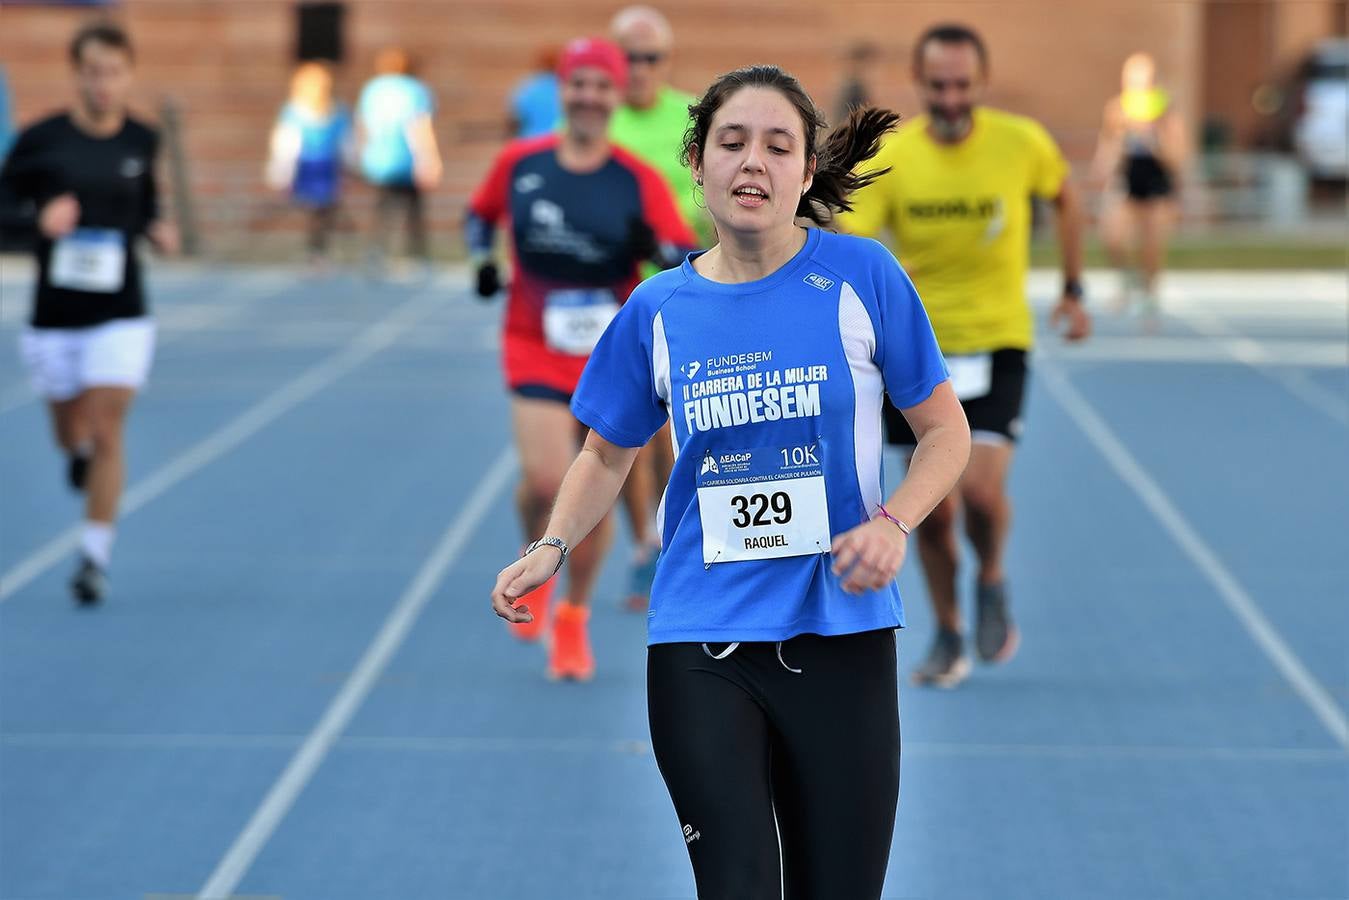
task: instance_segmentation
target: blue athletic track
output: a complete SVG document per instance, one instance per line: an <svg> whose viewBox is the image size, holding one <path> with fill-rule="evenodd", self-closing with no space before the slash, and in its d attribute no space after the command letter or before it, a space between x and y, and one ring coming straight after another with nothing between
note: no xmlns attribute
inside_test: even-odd
<svg viewBox="0 0 1349 900"><path fill-rule="evenodd" d="M162 329L155 371L128 424L128 487L107 602L79 610L66 595L80 511L19 364L16 344L28 303L30 267L5 259L0 322L0 900L133 900L195 897L526 900L693 898L693 882L681 833L648 746L644 691L644 617L619 609L629 549L621 536L603 576L591 627L600 670L588 686L545 681L543 648L515 643L487 606L490 583L521 544L511 497L517 473L496 354L501 308L471 299L463 270L445 270L428 283L384 284L277 269L158 267L150 282ZM1024 637L1018 658L948 691L910 688L907 675L925 651L933 628L915 558L900 575L911 627L901 634L902 792L886 897L934 900L1349 899L1349 337L1344 273L1179 273L1168 279L1160 334L1106 312L1114 278L1090 275L1098 335L1080 348L1043 334L1034 360L1026 431L1011 480L1016 512L1008 583ZM1057 276L1035 272L1030 287L1043 314Z"/></svg>

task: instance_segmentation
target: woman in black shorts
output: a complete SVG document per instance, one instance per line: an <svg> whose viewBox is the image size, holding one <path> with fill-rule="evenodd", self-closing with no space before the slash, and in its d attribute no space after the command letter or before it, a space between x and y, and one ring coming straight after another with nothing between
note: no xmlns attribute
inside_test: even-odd
<svg viewBox="0 0 1349 900"><path fill-rule="evenodd" d="M1155 62L1145 53L1135 53L1124 62L1121 93L1107 103L1093 168L1094 180L1107 189L1101 217L1102 235L1108 254L1122 275L1117 306L1120 312L1132 310L1143 316L1150 331L1156 329L1160 311L1158 281L1165 260L1166 246L1177 215L1177 179L1187 155L1185 124L1174 108L1169 93L1155 84ZM1113 183L1120 187L1111 190L1107 187Z"/></svg>

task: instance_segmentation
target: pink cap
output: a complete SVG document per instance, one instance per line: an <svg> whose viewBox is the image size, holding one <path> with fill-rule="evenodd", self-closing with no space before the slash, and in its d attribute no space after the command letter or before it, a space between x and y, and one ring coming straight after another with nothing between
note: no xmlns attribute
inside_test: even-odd
<svg viewBox="0 0 1349 900"><path fill-rule="evenodd" d="M578 38L568 43L562 52L558 67L558 76L563 80L567 79L573 70L580 67L595 67L607 72L621 90L626 86L628 69L626 56L617 46L605 40L597 38Z"/></svg>

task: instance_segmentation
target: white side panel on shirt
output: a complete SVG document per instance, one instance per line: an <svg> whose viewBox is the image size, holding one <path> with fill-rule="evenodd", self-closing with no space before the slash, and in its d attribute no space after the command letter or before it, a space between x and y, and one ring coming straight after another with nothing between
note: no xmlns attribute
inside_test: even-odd
<svg viewBox="0 0 1349 900"><path fill-rule="evenodd" d="M652 377L657 395L665 402L668 410L672 394L669 349L664 326L663 314L658 312L653 321ZM668 484L662 491L656 514L656 525L658 537L663 541L663 534L666 502L668 491ZM669 429L673 446L673 458L677 458L679 450L678 438L672 425Z"/></svg>
<svg viewBox="0 0 1349 900"><path fill-rule="evenodd" d="M882 403L885 402L883 376L874 359L877 343L874 325L862 301L850 284L843 282L840 289L839 306L839 330L853 383L855 399L854 414L854 441L859 488L869 518L882 501L881 468L882 437L881 430Z"/></svg>

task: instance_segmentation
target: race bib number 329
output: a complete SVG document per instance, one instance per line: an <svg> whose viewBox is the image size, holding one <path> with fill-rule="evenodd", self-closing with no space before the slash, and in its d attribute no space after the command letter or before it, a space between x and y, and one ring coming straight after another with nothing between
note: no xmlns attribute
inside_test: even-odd
<svg viewBox="0 0 1349 900"><path fill-rule="evenodd" d="M825 483L818 444L721 452L704 456L698 478L698 500L703 536L704 564L800 556L827 552L831 544Z"/></svg>

